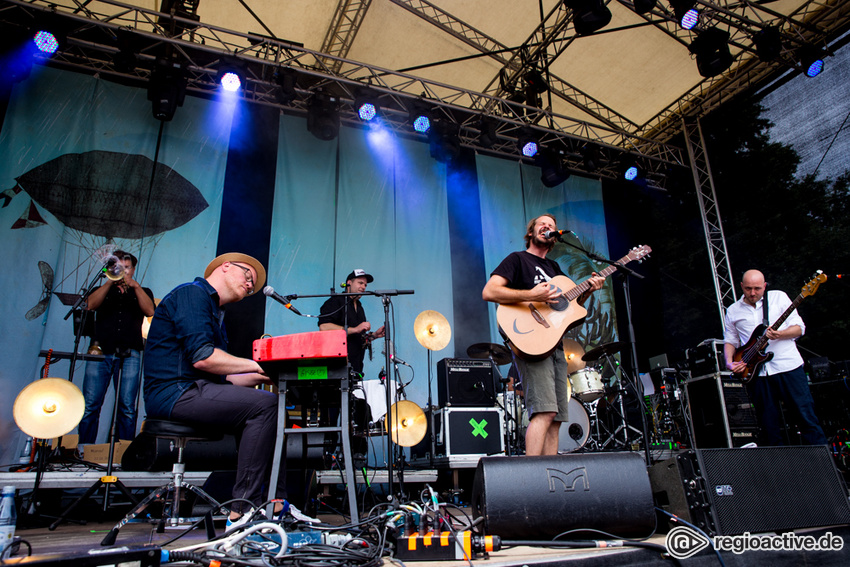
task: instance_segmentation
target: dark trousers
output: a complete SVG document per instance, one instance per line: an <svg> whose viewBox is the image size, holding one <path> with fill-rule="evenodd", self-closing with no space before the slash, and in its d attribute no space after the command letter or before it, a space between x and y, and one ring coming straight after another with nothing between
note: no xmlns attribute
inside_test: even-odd
<svg viewBox="0 0 850 567"><path fill-rule="evenodd" d="M273 456L277 425L277 395L266 391L226 384L217 384L200 380L184 392L175 404L170 417L175 420L196 424L209 425L223 431L233 433L237 439L238 450L236 479L232 494L233 498L245 499L253 502L255 508L264 502ZM286 498L285 463L281 463L279 479L276 494L278 498ZM235 502L231 507L232 511L241 512L250 507L247 503Z"/></svg>
<svg viewBox="0 0 850 567"><path fill-rule="evenodd" d="M801 430L804 443L810 445L826 444L826 438L814 410L814 402L808 384L806 375L802 365L793 370L768 376L758 376L751 381L747 389L756 410L766 443L771 446L784 445L782 433L783 422L779 404L781 400Z"/></svg>

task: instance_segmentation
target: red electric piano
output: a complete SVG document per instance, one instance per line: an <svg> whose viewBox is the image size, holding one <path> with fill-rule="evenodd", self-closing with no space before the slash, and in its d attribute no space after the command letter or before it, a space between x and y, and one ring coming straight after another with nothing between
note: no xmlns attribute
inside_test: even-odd
<svg viewBox="0 0 850 567"><path fill-rule="evenodd" d="M340 394L340 416L349 416L349 373L347 357L347 333L343 330L310 332L286 335L255 340L253 344L253 358L277 384L279 389L277 441L275 445L268 499L274 500L283 448L285 444L285 435L332 432L338 433L342 440L343 458L346 464L344 473L352 522L357 522L359 518L356 505L356 486L352 464L350 441L350 419L340 419L341 425L329 427L286 428L286 395L289 384L309 382L313 385L319 385L338 390ZM271 518L273 505L266 511Z"/></svg>

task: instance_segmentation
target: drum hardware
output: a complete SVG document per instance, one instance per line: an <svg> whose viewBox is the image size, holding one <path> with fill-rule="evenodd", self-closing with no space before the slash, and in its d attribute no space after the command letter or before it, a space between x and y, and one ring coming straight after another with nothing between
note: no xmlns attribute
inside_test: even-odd
<svg viewBox="0 0 850 567"><path fill-rule="evenodd" d="M643 432L628 424L623 393L627 391L623 386L623 377L624 369L618 364L612 363L612 355L619 351L629 343L616 342L600 346L586 353L583 358L589 361L601 359L605 360L601 368L608 366L613 369L616 387L616 394L613 399L607 400L609 406L619 418L619 423L615 429L601 445L599 449L605 449L610 443L614 442L616 447L622 449L633 449L630 437L630 431L636 434L634 441L638 442L643 436ZM613 402L617 402L618 408L614 406ZM622 435L622 439L617 438Z"/></svg>

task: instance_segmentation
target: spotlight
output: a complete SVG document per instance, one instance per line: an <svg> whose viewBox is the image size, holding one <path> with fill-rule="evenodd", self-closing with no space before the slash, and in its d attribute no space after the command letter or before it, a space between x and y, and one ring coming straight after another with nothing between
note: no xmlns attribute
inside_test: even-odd
<svg viewBox="0 0 850 567"><path fill-rule="evenodd" d="M340 124L340 120L338 110L338 98L322 91L317 91L312 97L308 107L307 126L308 131L317 138L324 141L328 141L332 140L338 136Z"/></svg>
<svg viewBox="0 0 850 567"><path fill-rule="evenodd" d="M441 163L448 163L453 161L459 156L460 152L459 128L457 124L440 120L433 120L429 134L429 144L430 154L432 158Z"/></svg>
<svg viewBox="0 0 850 567"><path fill-rule="evenodd" d="M696 0L670 0L670 4L673 9L676 19L682 28L689 30L693 28L698 23L699 13L694 7L696 4Z"/></svg>
<svg viewBox="0 0 850 567"><path fill-rule="evenodd" d="M561 184L570 177L570 173L566 166L563 157L563 152L559 152L549 149L543 149L538 153L535 162L541 167L541 181L545 187L551 188Z"/></svg>
<svg viewBox="0 0 850 567"><path fill-rule="evenodd" d="M537 94L541 94L549 90L549 86L541 72L533 68L524 75L524 79L527 85L528 89Z"/></svg>
<svg viewBox="0 0 850 567"><path fill-rule="evenodd" d="M753 41L758 58L763 62L767 62L776 58L780 55L782 47L780 32L778 28L774 26L770 26L761 30L753 36Z"/></svg>
<svg viewBox="0 0 850 567"><path fill-rule="evenodd" d="M628 156L621 159L619 169L623 179L630 182L639 183L645 179L645 171L644 169L635 158Z"/></svg>
<svg viewBox="0 0 850 567"><path fill-rule="evenodd" d="M633 0L634 11L638 14L645 14L651 12L655 7L657 3L657 0Z"/></svg>
<svg viewBox="0 0 850 567"><path fill-rule="evenodd" d="M411 123L414 130L419 133L428 133L431 127L431 110L427 104L419 100L415 100L410 104L408 120Z"/></svg>
<svg viewBox="0 0 850 567"><path fill-rule="evenodd" d="M361 89L355 98L354 107L360 119L366 122L372 121L377 115L379 111L379 106L377 103L377 98L372 92L367 89Z"/></svg>
<svg viewBox="0 0 850 567"><path fill-rule="evenodd" d="M481 117L478 123L479 132L478 143L482 148L490 148L497 143L498 139L496 132L497 126L497 122L495 119L487 117Z"/></svg>
<svg viewBox="0 0 850 567"><path fill-rule="evenodd" d="M806 76L811 78L815 77L821 73L824 67L823 52L819 49L810 45L808 45L801 48L799 53L801 64Z"/></svg>
<svg viewBox="0 0 850 567"><path fill-rule="evenodd" d="M217 80L225 91L230 92L236 92L245 84L246 66L239 59L230 57L223 57L218 68Z"/></svg>
<svg viewBox="0 0 850 567"><path fill-rule="evenodd" d="M279 67L274 73L273 78L278 87L275 91L275 97L278 102L283 105L289 105L297 96L296 88L297 84L297 74L294 69L287 67Z"/></svg>
<svg viewBox="0 0 850 567"><path fill-rule="evenodd" d="M612 20L612 13L605 5L604 0L564 0L565 5L573 11L572 20L577 35L582 36L589 35L605 27Z"/></svg>
<svg viewBox="0 0 850 567"><path fill-rule="evenodd" d="M538 144L537 139L532 130L528 128L524 128L520 133L518 140L518 147L524 157L534 157L538 151Z"/></svg>
<svg viewBox="0 0 850 567"><path fill-rule="evenodd" d="M52 55L58 50L59 44L54 34L48 31L41 30L37 32L33 38L33 40L39 51L46 54Z"/></svg>
<svg viewBox="0 0 850 567"><path fill-rule="evenodd" d="M148 98L152 103L152 111L155 118L162 121L168 121L172 120L177 107L182 106L185 98L186 83L184 65L173 60L162 58L157 58L149 80L148 89Z"/></svg>
<svg viewBox="0 0 850 567"><path fill-rule="evenodd" d="M582 160L585 168L590 172L596 171L602 165L599 148L593 144L586 144L581 150Z"/></svg>
<svg viewBox="0 0 850 567"><path fill-rule="evenodd" d="M729 33L714 27L705 30L699 33L689 46L689 51L696 56L696 61L699 73L706 78L718 75L730 67L734 60L728 47Z"/></svg>

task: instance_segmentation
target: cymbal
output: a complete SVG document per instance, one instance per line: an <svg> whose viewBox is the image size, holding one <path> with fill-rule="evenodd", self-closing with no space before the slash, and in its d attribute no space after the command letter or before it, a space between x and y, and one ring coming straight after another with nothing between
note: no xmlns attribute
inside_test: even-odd
<svg viewBox="0 0 850 567"><path fill-rule="evenodd" d="M26 386L18 395L13 406L14 421L22 431L33 438L44 439L52 439L68 433L78 425L84 414L85 404L83 395L79 388L68 380L57 378L42 378Z"/></svg>
<svg viewBox="0 0 850 567"><path fill-rule="evenodd" d="M512 362L512 357L508 348L502 345L491 343L479 343L471 345L467 349L467 354L470 358L481 359L491 359L495 364L500 365L508 364Z"/></svg>
<svg viewBox="0 0 850 567"><path fill-rule="evenodd" d="M390 423L386 429L390 431L393 442L403 447L412 447L421 441L425 436L427 429L427 420L424 412L418 405L411 401L406 400L402 400L392 405L389 414Z"/></svg>
<svg viewBox="0 0 850 567"><path fill-rule="evenodd" d="M585 368L587 363L581 358L584 353L584 348L576 341L565 337L562 342L564 349L566 359L568 363L568 372L571 374Z"/></svg>
<svg viewBox="0 0 850 567"><path fill-rule="evenodd" d="M621 341L622 342L615 342L601 345L587 352L581 359L588 362L594 361L604 356L607 356L619 352L629 343Z"/></svg>
<svg viewBox="0 0 850 567"><path fill-rule="evenodd" d="M418 342L428 350L437 351L447 347L451 339L451 329L447 320L443 315L436 311L430 310L424 310L416 318L414 322L414 332Z"/></svg>

